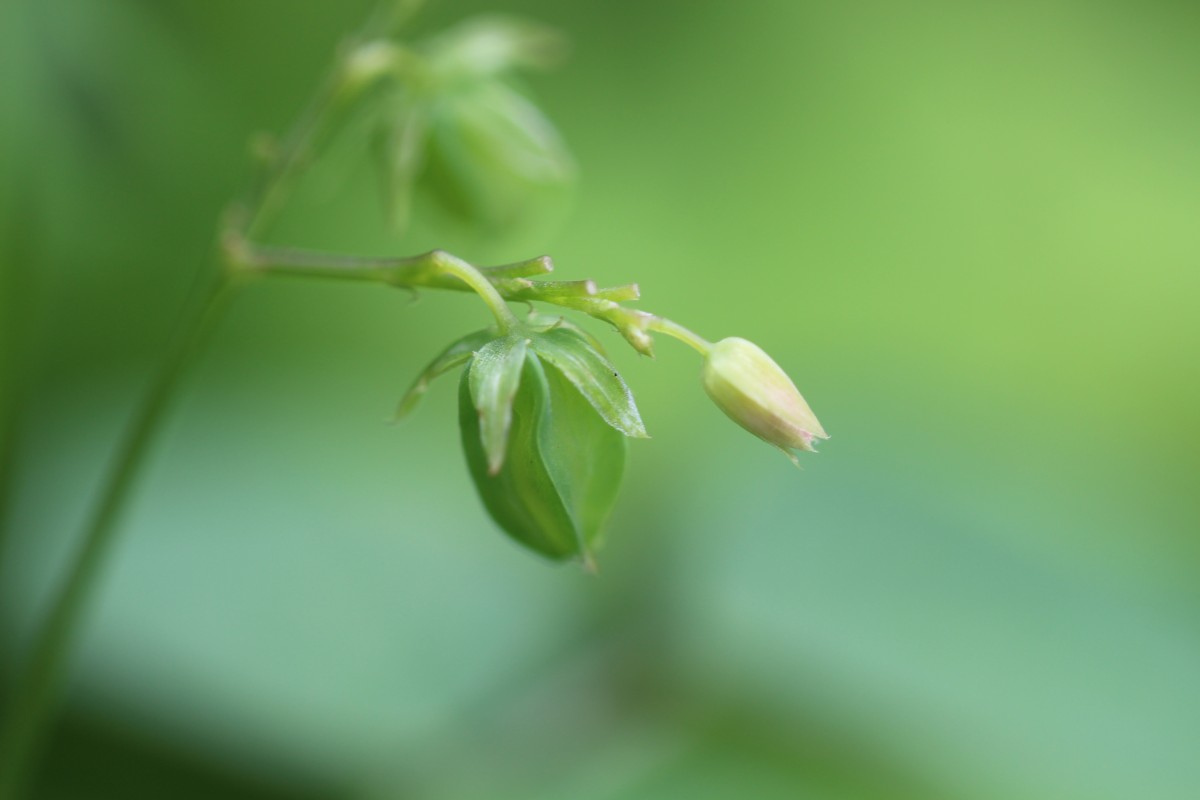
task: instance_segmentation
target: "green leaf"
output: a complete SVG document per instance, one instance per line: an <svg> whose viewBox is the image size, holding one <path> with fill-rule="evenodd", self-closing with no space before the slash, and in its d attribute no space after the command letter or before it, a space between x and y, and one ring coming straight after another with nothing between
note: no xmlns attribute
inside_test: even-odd
<svg viewBox="0 0 1200 800"><path fill-rule="evenodd" d="M558 327L533 336L531 347L541 357L560 371L575 387L606 422L627 436L641 438L648 436L631 392L613 366L580 334L568 328Z"/></svg>
<svg viewBox="0 0 1200 800"><path fill-rule="evenodd" d="M511 424L513 401L519 387L528 340L520 336L509 336L492 340L476 353L468 373L471 397L480 420L481 442L487 457L489 473L496 474L504 462L509 429Z"/></svg>
<svg viewBox="0 0 1200 800"><path fill-rule="evenodd" d="M558 329L565 329L581 339L603 357L607 358L607 352L602 342L589 331L577 325L564 316L541 313L535 313L526 320L539 334Z"/></svg>
<svg viewBox="0 0 1200 800"><path fill-rule="evenodd" d="M410 387L400 401L393 417L394 421L399 421L408 415L416 406L433 380L451 370L469 361L474 353L495 338L495 332L488 329L473 332L452 343L427 366Z"/></svg>

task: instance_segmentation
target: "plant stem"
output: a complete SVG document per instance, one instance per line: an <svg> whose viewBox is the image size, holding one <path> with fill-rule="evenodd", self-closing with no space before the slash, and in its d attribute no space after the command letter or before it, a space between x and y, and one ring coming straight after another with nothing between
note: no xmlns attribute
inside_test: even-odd
<svg viewBox="0 0 1200 800"><path fill-rule="evenodd" d="M262 275L316 278L374 283L405 288L432 288L471 291L475 289L445 268L445 259L462 260L438 250L405 257L371 257L251 244L234 236L228 244L231 269L241 275ZM553 267L548 256L539 257L496 267L471 267L486 277L506 299L527 299L510 296L515 289L538 285L521 279L551 272Z"/></svg>
<svg viewBox="0 0 1200 800"><path fill-rule="evenodd" d="M664 317L623 307L619 302L639 299L640 292L636 283L599 290L593 281L533 281L526 279L553 271L549 257L544 256L499 267L476 267L441 250L405 257L370 257L255 244L235 232L226 243L231 268L240 275L311 277L366 282L411 289L430 288L479 292L505 328L504 319L513 316L503 301L545 302L584 313L615 326L640 353L649 354L648 332L662 333L685 343L706 357L713 344L684 326Z"/></svg>
<svg viewBox="0 0 1200 800"><path fill-rule="evenodd" d="M13 800L21 796L42 742L90 592L117 531L117 522L152 444L182 380L211 333L235 285L231 269L219 269L194 296L167 355L131 421L106 477L97 504L87 521L78 550L44 623L39 628L0 727L0 800ZM266 228L316 143L325 135L347 97L343 58L339 58L312 100L270 159L245 201L233 210L228 225L232 231L253 232ZM372 36L387 34L421 3L417 0L385 0L363 30L349 41L345 53ZM468 264L454 259L446 268L484 295L502 325L517 321L488 280Z"/></svg>
<svg viewBox="0 0 1200 800"><path fill-rule="evenodd" d="M471 264L444 251L434 250L431 255L438 269L461 280L479 295L495 316L500 332L506 334L511 332L520 325L519 321L488 277Z"/></svg>
<svg viewBox="0 0 1200 800"><path fill-rule="evenodd" d="M654 317L647 326L649 330L665 334L683 342L699 352L703 356L707 356L713 347L712 343L708 341L681 325L663 317Z"/></svg>
<svg viewBox="0 0 1200 800"><path fill-rule="evenodd" d="M531 282L505 275L545 273L552 268L545 257L494 268L479 268L440 249L414 256L393 258L376 258L324 253L287 248L257 246L247 243L235 234L227 243L229 262L233 272L244 275L261 274L310 277L371 282L406 288L435 288L477 292L493 313L501 330L506 333L520 323L506 303L506 296L514 286L527 287Z"/></svg>
<svg viewBox="0 0 1200 800"><path fill-rule="evenodd" d="M322 78L318 88L282 140L267 148L264 167L238 210L234 226L250 237L267 227L282 204L293 181L304 169L308 158L354 95L365 90L369 84L386 74L381 72L353 77L347 74L347 66L357 49L376 36L385 36L399 25L422 4L423 0L384 0L364 26L344 42L332 67Z"/></svg>
<svg viewBox="0 0 1200 800"><path fill-rule="evenodd" d="M138 473L182 379L212 331L227 298L228 281L222 279L198 294L182 323L168 355L133 419L84 531L82 541L64 583L36 637L0 734L0 800L11 800L21 794L30 764L34 763L65 669L81 614L117 528L117 522Z"/></svg>

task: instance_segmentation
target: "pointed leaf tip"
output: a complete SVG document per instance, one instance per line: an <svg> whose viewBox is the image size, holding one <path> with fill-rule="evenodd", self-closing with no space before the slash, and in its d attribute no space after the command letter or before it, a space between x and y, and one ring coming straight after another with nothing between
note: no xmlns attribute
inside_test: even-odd
<svg viewBox="0 0 1200 800"><path fill-rule="evenodd" d="M486 456L489 474L496 475L503 466L512 419L513 400L518 390L529 340L519 336L509 336L492 340L479 349L472 361L469 376L471 397L479 417L481 441Z"/></svg>
<svg viewBox="0 0 1200 800"><path fill-rule="evenodd" d="M630 389L609 361L593 347L586 337L568 327L557 327L534 336L531 346L538 355L564 375L587 400L604 421L625 435L634 438L649 438Z"/></svg>
<svg viewBox="0 0 1200 800"><path fill-rule="evenodd" d="M473 353L495 337L494 332L487 330L480 330L468 334L452 343L430 363L414 381L399 402L393 415L392 422L399 423L413 411L428 389L433 380L470 360Z"/></svg>

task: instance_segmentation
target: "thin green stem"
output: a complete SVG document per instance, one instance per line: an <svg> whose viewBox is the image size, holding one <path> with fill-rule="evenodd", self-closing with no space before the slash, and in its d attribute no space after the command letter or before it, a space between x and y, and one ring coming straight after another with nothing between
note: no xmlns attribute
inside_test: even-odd
<svg viewBox="0 0 1200 800"><path fill-rule="evenodd" d="M404 22L422 4L423 0L389 0L379 4L374 14L360 30L345 41L332 67L322 78L318 88L285 136L277 142L270 142L263 153L264 167L243 203L239 206L233 225L247 236L255 235L269 225L282 203L295 178L302 172L316 146L328 133L351 100L384 75L398 72L402 65L413 66L413 54L396 47L389 42L372 40L387 36ZM386 58L366 58L367 67L360 58L369 51L375 56L385 52Z"/></svg>
<svg viewBox="0 0 1200 800"><path fill-rule="evenodd" d="M510 333L521 324L489 278L477 268L465 261L441 250L434 250L431 255L439 270L457 278L466 284L480 296L496 318L500 333Z"/></svg>
<svg viewBox="0 0 1200 800"><path fill-rule="evenodd" d="M478 292L495 314L502 330L509 330L517 321L504 301L543 302L574 310L611 324L640 352L648 355L652 352L648 332L658 332L680 340L706 357L713 345L698 334L669 319L622 306L619 302L639 299L640 293L636 283L599 290L593 281L532 281L527 278L551 272L553 267L547 256L498 267L476 267L441 250L405 257L368 257L253 244L234 233L226 242L227 257L233 271L241 275L312 277L378 283L401 288L431 288Z"/></svg>
<svg viewBox="0 0 1200 800"><path fill-rule="evenodd" d="M117 530L118 517L182 379L212 331L227 298L227 284L224 280L198 293L163 364L135 416L110 469L97 506L91 514L73 562L45 622L40 627L0 734L0 800L10 800L21 796L30 766L34 763L61 684L71 648L87 599Z"/></svg>
<svg viewBox="0 0 1200 800"><path fill-rule="evenodd" d="M87 601L117 531L117 522L182 380L211 333L235 284L235 271L219 270L189 308L168 354L131 421L106 478L98 501L87 521L78 550L44 623L39 627L0 729L0 800L14 800L22 794L42 743ZM293 178L300 172L318 141L327 134L346 100L387 71L347 75L348 59L363 42L392 30L420 2L387 0L359 35L352 38L309 105L279 146L270 153L260 176L244 202L235 208L228 222L229 229L247 235L265 228L282 202ZM455 259L441 266L480 292L503 326L516 320L492 285L471 266Z"/></svg>
<svg viewBox="0 0 1200 800"><path fill-rule="evenodd" d="M226 241L226 257L233 274L244 276L256 275L301 277L377 283L404 288L431 288L472 291L472 287L445 269L441 260L449 254L436 250L413 256L393 257L371 257L251 244L234 234ZM474 268L486 276L507 299L525 299L511 296L518 287L533 286L523 278L550 273L554 267L547 255L500 266Z"/></svg>
<svg viewBox="0 0 1200 800"><path fill-rule="evenodd" d="M647 326L649 330L665 334L683 342L699 352L702 356L706 357L714 345L692 331L668 319L661 317L654 317Z"/></svg>
<svg viewBox="0 0 1200 800"><path fill-rule="evenodd" d="M19 172L0 199L0 257L5 265L0 271L0 384L5 388L0 393L0 574L5 566L4 559L11 530L19 450L29 391L27 383L31 368L29 349L25 345L34 338L31 326L32 319L27 299L34 290L34 271L29 267L33 262L29 252L32 241L34 203L29 200L29 184Z"/></svg>
<svg viewBox="0 0 1200 800"><path fill-rule="evenodd" d="M237 275L268 275L309 277L377 283L406 288L434 288L477 292L493 313L501 330L507 332L519 325L519 321L507 305L505 296L517 293L518 289L533 284L514 275L546 273L552 269L548 259L543 257L494 268L479 268L442 250L435 250L415 256L392 258L379 258L323 253L298 249L252 245L234 234L226 242L226 252L231 271Z"/></svg>

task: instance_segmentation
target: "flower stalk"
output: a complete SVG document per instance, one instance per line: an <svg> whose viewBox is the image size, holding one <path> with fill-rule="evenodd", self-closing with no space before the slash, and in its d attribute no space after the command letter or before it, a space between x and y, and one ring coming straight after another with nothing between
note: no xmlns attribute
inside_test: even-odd
<svg viewBox="0 0 1200 800"><path fill-rule="evenodd" d="M315 146L330 128L339 103L345 97L345 75L341 63L337 63L279 147L267 154L267 163L245 200L231 208L221 240L221 261L225 267L205 276L179 323L171 348L156 372L111 461L99 499L86 520L80 544L47 615L36 632L0 726L0 800L17 800L26 793L32 767L38 759L84 614L102 566L119 529L117 524L162 423L189 369L203 349L239 282L228 266L242 236L265 229L283 201L293 178L301 171ZM351 39L350 50L381 25L395 25L398 18L382 9L402 6L411 11L418 2L385 3L360 34Z"/></svg>
<svg viewBox="0 0 1200 800"><path fill-rule="evenodd" d="M638 283L599 289L593 280L563 281L529 280L553 272L555 266L548 255L500 266L475 267L441 249L406 257L374 257L252 244L235 231L227 233L225 248L227 268L238 277L301 277L372 283L407 289L436 289L479 292L500 322L505 312L496 310L505 302L540 302L587 314L616 328L639 353L653 355L650 333L662 333L687 344L705 357L713 345L696 333L667 318L621 305L641 298ZM510 331L513 321L506 318L502 328Z"/></svg>
<svg viewBox="0 0 1200 800"><path fill-rule="evenodd" d="M31 765L37 759L87 602L117 532L119 517L157 433L172 404L180 384L213 331L230 296L228 283L219 280L198 292L167 355L147 391L110 466L104 488L88 522L78 550L49 613L38 632L0 733L0 800L14 800L22 795Z"/></svg>

